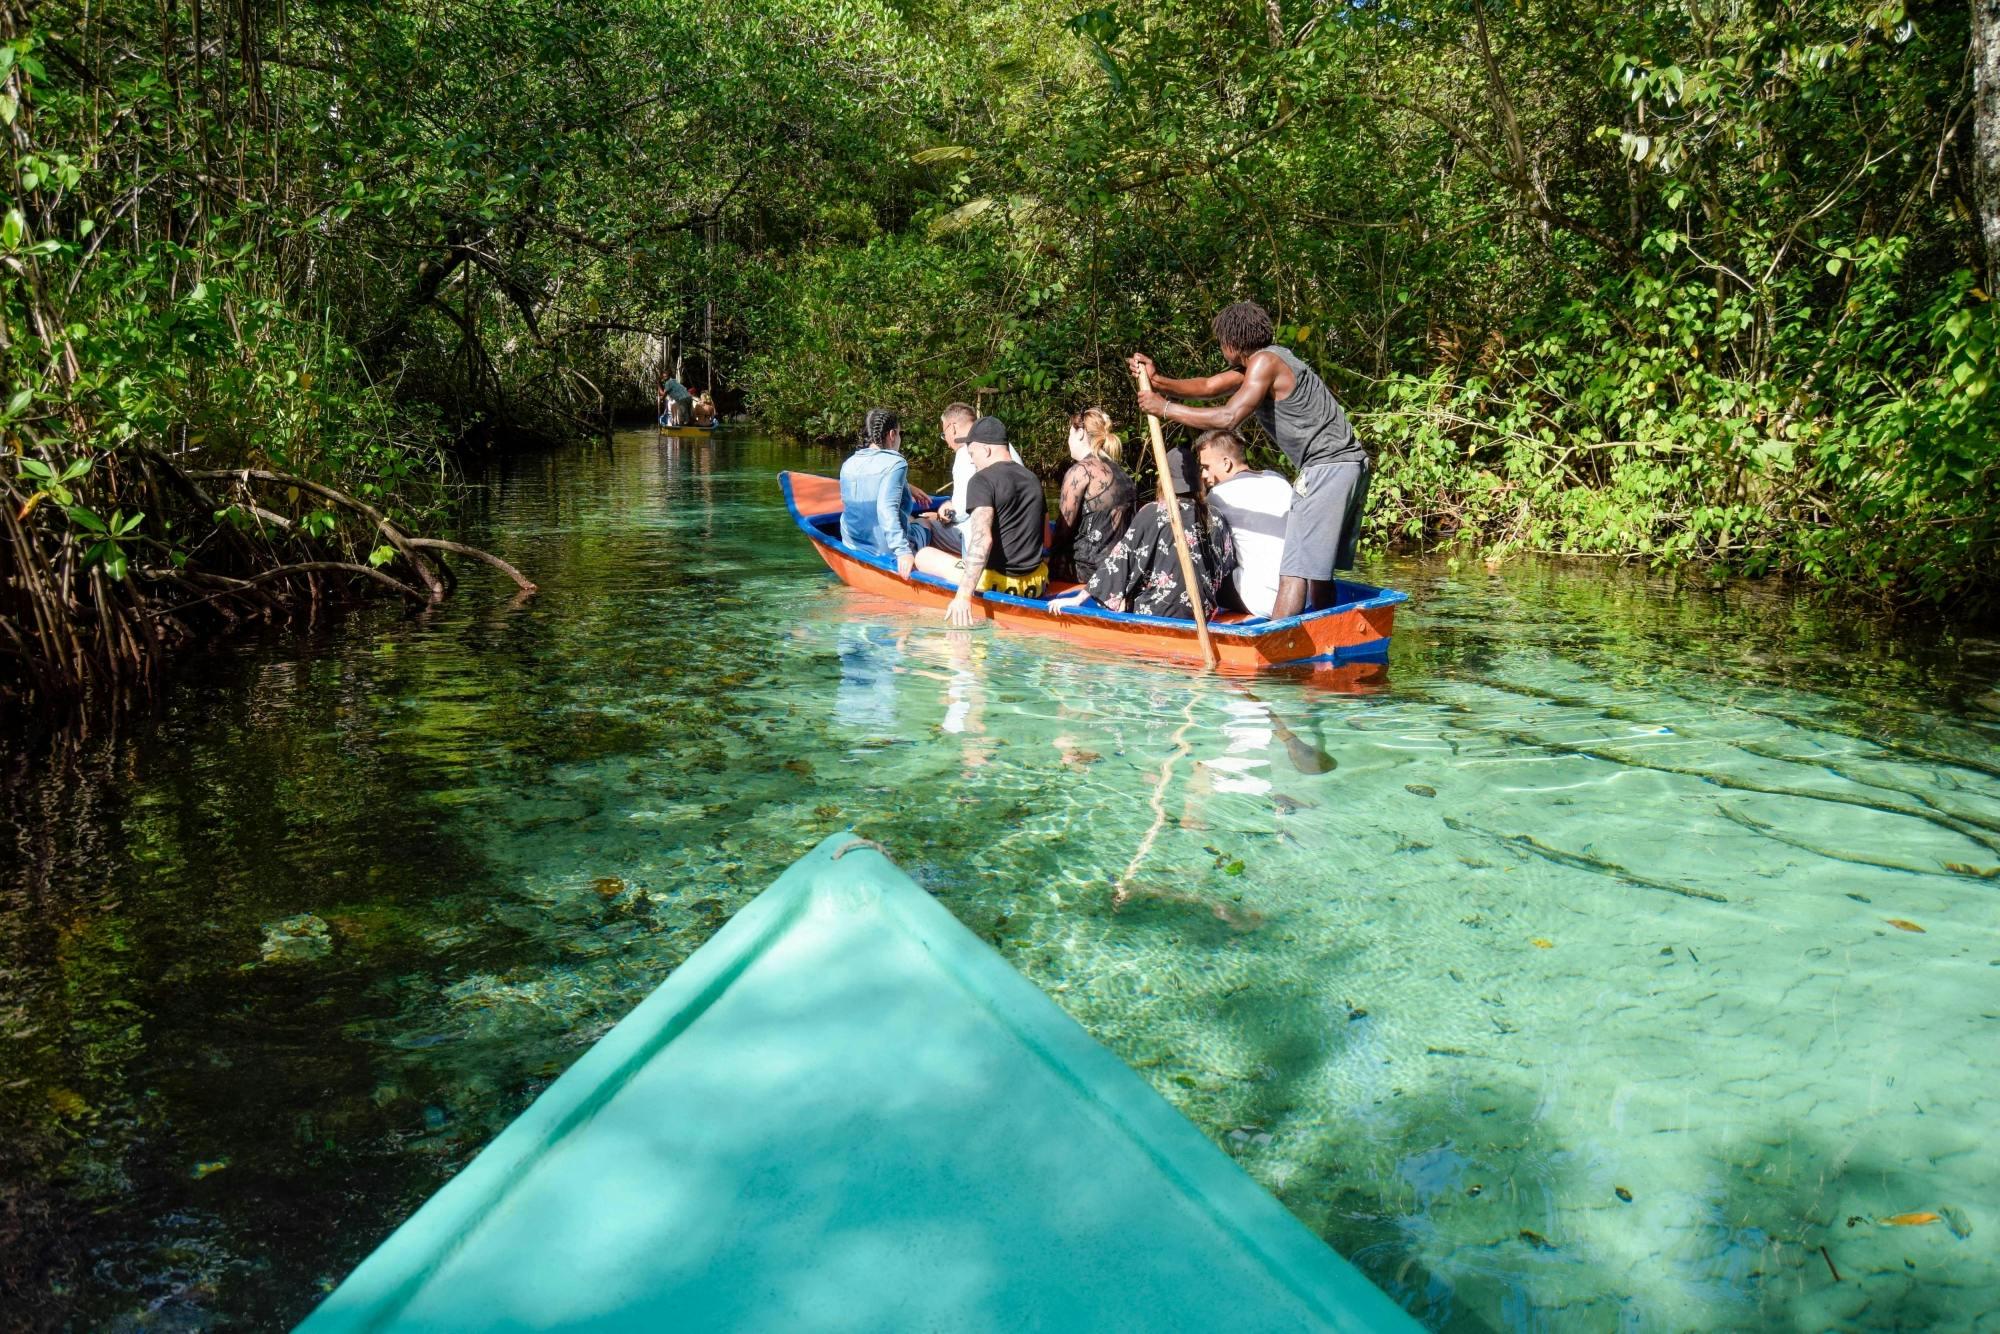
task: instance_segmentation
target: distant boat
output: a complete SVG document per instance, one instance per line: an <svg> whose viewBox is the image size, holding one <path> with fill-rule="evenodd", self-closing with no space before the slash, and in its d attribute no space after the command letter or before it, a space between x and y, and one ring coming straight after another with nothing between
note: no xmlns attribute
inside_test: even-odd
<svg viewBox="0 0 2000 1334"><path fill-rule="evenodd" d="M1337 1331L1415 1334L1421 1327L1246 1174L1240 1165L868 841L847 833L828 838L742 909L356 1268L301 1326L298 1334L676 1331L807 1334L823 1331Z"/></svg>
<svg viewBox="0 0 2000 1334"><path fill-rule="evenodd" d="M1339 605L1276 621L1225 611L1210 620L1210 634L1224 671L1243 672L1282 667L1385 663L1396 606L1408 600L1402 592L1341 580ZM1100 606L1056 613L1042 600L984 591L974 595L974 611L1004 628L1028 630L1112 650L1198 661L1202 660L1194 621L1110 611ZM780 486L792 517L833 572L850 587L921 606L940 615L957 590L951 584L919 572L898 576L892 560L847 546L839 538L840 496L837 478L794 472L779 473ZM1074 585L1051 584L1050 596L1073 590Z"/></svg>

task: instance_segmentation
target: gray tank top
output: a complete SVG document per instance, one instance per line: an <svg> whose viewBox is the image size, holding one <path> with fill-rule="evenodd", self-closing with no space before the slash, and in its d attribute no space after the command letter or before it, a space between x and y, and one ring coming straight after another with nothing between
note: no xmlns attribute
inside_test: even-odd
<svg viewBox="0 0 2000 1334"><path fill-rule="evenodd" d="M1329 463L1365 461L1367 455L1355 437L1344 410L1318 375L1286 347L1268 347L1292 372L1296 381L1292 392L1283 402L1275 402L1268 396L1255 409L1256 420L1298 470Z"/></svg>

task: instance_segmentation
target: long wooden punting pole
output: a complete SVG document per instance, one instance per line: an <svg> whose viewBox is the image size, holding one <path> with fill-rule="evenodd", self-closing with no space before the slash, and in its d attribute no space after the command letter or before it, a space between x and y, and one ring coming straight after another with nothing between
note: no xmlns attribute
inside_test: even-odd
<svg viewBox="0 0 2000 1334"><path fill-rule="evenodd" d="M1207 669L1213 671L1219 666L1219 657L1212 643L1200 589L1191 556L1187 535L1181 522L1177 496L1174 492L1160 420L1149 413L1147 419L1159 485L1168 498L1164 505L1171 525L1179 564L1192 609L1199 643ZM1144 369L1135 371L1141 393L1151 392L1150 377Z"/></svg>

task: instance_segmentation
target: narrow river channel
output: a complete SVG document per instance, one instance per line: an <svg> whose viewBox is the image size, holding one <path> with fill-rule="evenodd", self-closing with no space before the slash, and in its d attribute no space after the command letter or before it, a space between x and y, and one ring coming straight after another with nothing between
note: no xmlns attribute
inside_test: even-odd
<svg viewBox="0 0 2000 1334"><path fill-rule="evenodd" d="M91 748L75 773L16 789L0 851L0 1296L8 1329L283 1329L737 909L823 834L852 825L891 855L1365 1272L1438 1330L1971 1329L2000 1309L2000 913L2000 642L1889 636L1759 590L1718 593L1621 572L1374 561L1360 575L1410 592L1385 678L1258 681L1254 695L1174 669L912 616L836 585L784 515L773 473L836 467L836 456L752 442L658 443L651 433L493 466L479 541L522 565L546 591L522 606L486 577L428 618L376 610L318 636L272 636L189 665L153 713ZM1335 757L1333 772L1301 772L1271 716Z"/></svg>

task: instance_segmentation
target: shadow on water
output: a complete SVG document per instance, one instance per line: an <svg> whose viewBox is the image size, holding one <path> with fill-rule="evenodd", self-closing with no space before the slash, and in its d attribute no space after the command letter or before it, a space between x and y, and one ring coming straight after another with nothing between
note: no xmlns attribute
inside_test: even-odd
<svg viewBox="0 0 2000 1334"><path fill-rule="evenodd" d="M9 794L0 890L0 1308L26 1329L284 1327L716 928L820 836L850 825L896 859L1369 1275L1437 1329L1957 1328L1993 1305L1980 1139L2000 1096L1977 1016L1995 1012L1990 898L2000 649L1968 635L1925 645L1768 598L1530 566L1494 580L1404 563L1381 575L1417 598L1399 625L1388 684L1355 695L1281 677L1244 698L1190 687L1186 675L993 635L954 634L838 590L777 511L769 474L803 460L763 444L671 446L623 437L613 448L507 461L490 478L482 537L544 585L525 607L473 586L430 618L373 615L329 633L242 645L191 667L145 724ZM1871 1220L1947 1203L1972 1211L1974 1236ZM1260 706L1338 765L1298 773Z"/></svg>
<svg viewBox="0 0 2000 1334"><path fill-rule="evenodd" d="M1413 1050L1382 1043L1361 1000L1312 1023L1325 1001L1300 978L1350 975L1355 955L1335 948L1302 961L1270 955L1190 896L1129 913L1089 900L1063 913L1105 920L1139 952L1173 956L1188 973L1227 971L1229 983L1204 995L1193 1024L1168 1031L1129 1019L1130 1004L1085 1008L1078 1016L1306 1223L1428 1327L1442 1331L1687 1328L1924 1330L1959 1326L1981 1298L1951 1274L1963 1246L1949 1219L1906 1227L1885 1224L1869 1202L1892 1198L1932 1207L1939 1181L1865 1133L1834 1143L1780 1113L1731 1124L1721 1159L1673 1127L1654 1128L1649 1138L1672 1141L1665 1188L1627 1187L1640 1164L1622 1161L1621 1134L1566 1138L1552 1121L1539 1073L1493 1049L1438 1047ZM1033 931L1032 924L1011 919L989 935L1013 963L1076 1009L1053 955L1008 945L1005 930ZM1380 1083L1350 1103L1326 1097L1323 1080L1329 1067L1361 1062L1386 1068ZM1277 913L1259 929L1283 933L1287 922Z"/></svg>
<svg viewBox="0 0 2000 1334"><path fill-rule="evenodd" d="M509 463L489 502L519 551L569 577L539 605L517 608L476 587L431 618L372 612L332 633L275 637L188 664L153 716L57 770L26 774L9 794L0 872L0 1303L8 1328L234 1323L247 1328L283 1327L452 1171L779 866L765 857L743 875L644 890L579 861L569 896L524 895L518 866L490 855L495 828L526 838L591 820L615 794L597 780L550 784L548 777L630 759L651 793L707 799L732 758L716 736L758 737L761 722L733 692L746 679L740 646L715 640L694 610L743 598L738 569L675 559L675 550L718 540L702 489L583 453ZM310 914L330 946L292 961L271 956L272 925ZM660 681L646 708L604 698L604 682ZM593 530L608 505L653 521ZM505 816L484 829L464 815L500 805ZM604 954L622 962L563 986ZM648 615L660 603L690 609L678 618Z"/></svg>

